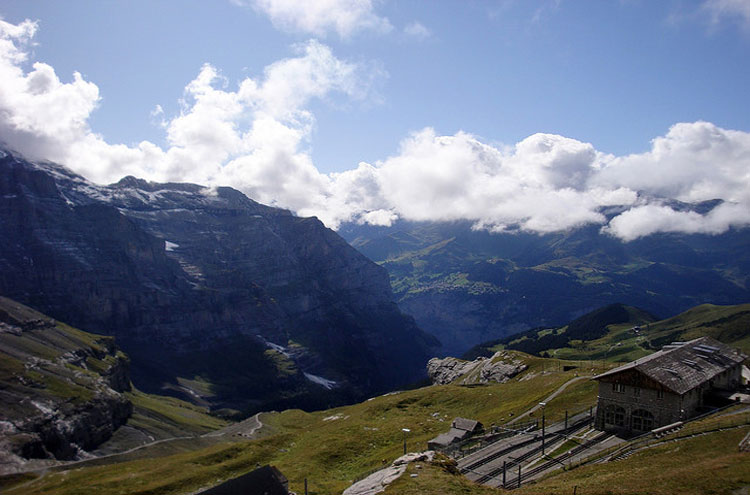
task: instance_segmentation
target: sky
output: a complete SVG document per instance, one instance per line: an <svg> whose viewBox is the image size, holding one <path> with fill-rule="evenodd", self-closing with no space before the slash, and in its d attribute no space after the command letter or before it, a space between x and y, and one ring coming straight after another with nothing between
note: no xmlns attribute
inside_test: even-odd
<svg viewBox="0 0 750 495"><path fill-rule="evenodd" d="M3 0L0 9L0 143L30 159L58 161L96 183L111 183L128 174L155 181L181 181L236 187L257 201L316 217L335 230L345 221L387 225L398 219L421 221L471 220L477 228L498 232L552 232L593 224L625 242L658 232L721 233L750 223L750 0L312 0L127 0ZM724 201L705 215L674 207L674 200L692 203L715 199Z"/></svg>

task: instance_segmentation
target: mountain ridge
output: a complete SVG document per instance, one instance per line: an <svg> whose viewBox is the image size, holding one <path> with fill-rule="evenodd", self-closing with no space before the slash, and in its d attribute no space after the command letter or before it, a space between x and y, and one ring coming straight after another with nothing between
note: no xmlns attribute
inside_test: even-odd
<svg viewBox="0 0 750 495"><path fill-rule="evenodd" d="M0 159L0 235L13 241L0 244L0 293L84 330L114 335L133 361L133 382L146 391L166 391L190 400L198 397L216 407L247 411L285 406L320 407L381 392L420 378L434 339L421 331L411 318L400 312L393 299L386 272L351 247L315 218L299 218L287 211L265 206L228 187L208 188L191 184L156 184L129 177L109 186L98 186L54 163L31 163L9 152ZM278 373L278 356L267 353L272 344L294 348L292 373ZM336 390L327 390L304 373L337 382Z"/></svg>

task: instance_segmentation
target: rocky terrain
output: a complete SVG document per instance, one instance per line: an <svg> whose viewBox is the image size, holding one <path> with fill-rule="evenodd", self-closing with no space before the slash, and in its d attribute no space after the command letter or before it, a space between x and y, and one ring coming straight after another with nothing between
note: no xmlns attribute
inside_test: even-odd
<svg viewBox="0 0 750 495"><path fill-rule="evenodd" d="M614 303L636 306L660 318L676 314L699 304L738 304L750 300L750 229L733 229L721 235L657 234L625 243L601 232L598 225L543 235L523 232L495 233L473 229L470 222L419 223L399 221L388 227L348 224L338 230L353 246L388 270L396 298L402 310L414 316L419 326L437 337L443 345L439 355L461 355L474 345L532 328L559 326L594 309ZM675 209L705 213L721 202L713 201L696 204L672 203ZM605 216L615 214L614 210L602 212Z"/></svg>
<svg viewBox="0 0 750 495"><path fill-rule="evenodd" d="M291 407L321 407L360 398L412 382L424 374L424 364L437 342L418 328L413 319L402 314L394 302L387 273L314 218L299 218L284 210L260 205L232 188L209 189L194 184L156 184L129 177L109 186L97 186L57 164L29 162L9 152L0 153L0 264L0 293L84 330L114 337L131 358L132 381L143 391L168 392L216 408L246 411Z"/></svg>
<svg viewBox="0 0 750 495"><path fill-rule="evenodd" d="M77 458L110 438L115 430L126 422L134 407L122 392L130 390L127 357L116 349L112 338L94 336L65 326L13 301L0 297L0 435L0 468L4 471L12 470L29 458L67 460Z"/></svg>
<svg viewBox="0 0 750 495"><path fill-rule="evenodd" d="M467 361L452 357L430 359L427 365L427 372L432 383L440 385L454 383L462 385L479 384L492 382L504 383L523 371L527 369L527 365L508 352L498 351L489 358L480 357L472 361Z"/></svg>

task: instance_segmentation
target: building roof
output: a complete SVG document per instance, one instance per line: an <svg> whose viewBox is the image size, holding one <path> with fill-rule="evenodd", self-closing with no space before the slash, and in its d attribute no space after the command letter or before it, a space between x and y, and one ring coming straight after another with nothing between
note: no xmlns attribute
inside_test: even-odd
<svg viewBox="0 0 750 495"><path fill-rule="evenodd" d="M455 428L451 428L447 433L443 433L428 442L428 446L432 448L437 447L443 447L447 446L464 438L468 436L468 432L465 430Z"/></svg>
<svg viewBox="0 0 750 495"><path fill-rule="evenodd" d="M667 346L657 352L594 377L595 380L611 377L627 370L636 370L652 379L671 391L681 395L691 390L726 370L744 361L747 357L739 351L710 337L703 337L687 342L676 342Z"/></svg>
<svg viewBox="0 0 750 495"><path fill-rule="evenodd" d="M227 481L214 487L199 493L198 495L234 495L238 494L249 495L288 495L288 480L275 466L265 465L246 474L236 478Z"/></svg>
<svg viewBox="0 0 750 495"><path fill-rule="evenodd" d="M466 431L473 432L477 429L481 429L482 425L478 421L459 417L458 417L453 420L451 427L458 429Z"/></svg>

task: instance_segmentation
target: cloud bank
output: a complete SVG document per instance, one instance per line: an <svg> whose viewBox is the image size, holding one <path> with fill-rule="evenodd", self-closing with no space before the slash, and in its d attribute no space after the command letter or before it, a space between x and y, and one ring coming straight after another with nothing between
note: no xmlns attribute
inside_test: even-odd
<svg viewBox="0 0 750 495"><path fill-rule="evenodd" d="M435 221L470 220L478 228L499 232L554 232L592 224L625 241L661 232L716 234L750 225L750 133L722 128L708 122L678 123L652 142L649 152L617 157L597 150L591 144L553 134L535 134L511 146L490 144L465 131L446 137L427 127L403 139L396 155L339 173L321 174L308 152L315 119L308 107L313 100L341 97L351 100L367 100L372 81L384 76L381 70L337 58L328 46L314 40L293 47L294 55L269 65L256 78L246 78L232 88L215 67L205 64L185 87L179 115L167 117L157 108L152 117L161 119L168 145L165 149L147 141L132 146L108 143L88 126L89 117L101 102L98 87L75 72L70 82L62 82L50 65L27 60L37 25L29 20L16 26L0 20L0 141L30 158L60 162L95 182L109 183L129 174L155 181L186 181L209 185L231 185L263 203L286 207L303 216L316 215L332 229L347 221L387 226L396 220ZM692 203L720 198L720 204L704 214L674 206L676 201Z"/></svg>

